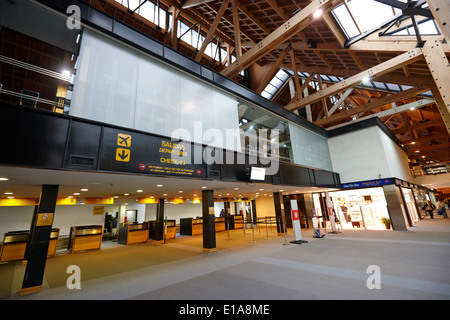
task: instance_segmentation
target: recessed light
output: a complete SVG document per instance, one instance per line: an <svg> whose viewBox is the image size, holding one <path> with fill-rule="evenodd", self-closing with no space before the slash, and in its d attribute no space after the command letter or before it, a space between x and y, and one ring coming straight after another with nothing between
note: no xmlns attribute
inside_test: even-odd
<svg viewBox="0 0 450 320"><path fill-rule="evenodd" d="M130 194L128 193L124 193L124 196L128 196Z"/></svg>
<svg viewBox="0 0 450 320"><path fill-rule="evenodd" d="M88 189L87 188L83 188L83 189L80 190L82 191L88 191Z"/></svg>
<svg viewBox="0 0 450 320"><path fill-rule="evenodd" d="M5 177L0 177L0 181L7 181L10 179Z"/></svg>
<svg viewBox="0 0 450 320"><path fill-rule="evenodd" d="M76 192L74 193L72 194L74 195L80 195L80 193Z"/></svg>
<svg viewBox="0 0 450 320"><path fill-rule="evenodd" d="M239 188L234 188L234 190L239 190Z"/></svg>
<svg viewBox="0 0 450 320"><path fill-rule="evenodd" d="M113 197L116 198L116 199L120 197L116 195Z"/></svg>
<svg viewBox="0 0 450 320"><path fill-rule="evenodd" d="M163 187L163 185L161 184L159 184L155 186L159 187Z"/></svg>
<svg viewBox="0 0 450 320"><path fill-rule="evenodd" d="M14 199L14 196L9 196L6 198L10 199Z"/></svg>
<svg viewBox="0 0 450 320"><path fill-rule="evenodd" d="M167 194L163 194L163 196L167 196Z"/></svg>
<svg viewBox="0 0 450 320"><path fill-rule="evenodd" d="M144 190L139 189L135 192L142 193L143 191Z"/></svg>
<svg viewBox="0 0 450 320"><path fill-rule="evenodd" d="M207 188L207 186L203 186L200 188L205 189Z"/></svg>
<svg viewBox="0 0 450 320"><path fill-rule="evenodd" d="M12 192L6 192L3 194L7 195L11 195L14 193Z"/></svg>
<svg viewBox="0 0 450 320"><path fill-rule="evenodd" d="M183 193L183 191L181 190L179 190L178 193Z"/></svg>

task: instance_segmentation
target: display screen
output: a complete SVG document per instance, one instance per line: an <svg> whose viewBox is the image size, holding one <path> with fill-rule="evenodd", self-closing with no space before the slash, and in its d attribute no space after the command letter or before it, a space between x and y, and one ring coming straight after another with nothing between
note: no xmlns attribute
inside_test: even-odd
<svg viewBox="0 0 450 320"><path fill-rule="evenodd" d="M265 168L253 167L251 169L250 180L265 180Z"/></svg>

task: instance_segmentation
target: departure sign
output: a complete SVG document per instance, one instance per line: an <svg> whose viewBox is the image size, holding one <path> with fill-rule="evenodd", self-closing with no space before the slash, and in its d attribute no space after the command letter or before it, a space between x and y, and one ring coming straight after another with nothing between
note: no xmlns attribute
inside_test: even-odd
<svg viewBox="0 0 450 320"><path fill-rule="evenodd" d="M167 138L163 138L111 128L104 128L100 160L100 170L125 172L146 173L150 174L205 178L206 176L206 164L194 164L194 160L191 143L181 142L174 142Z"/></svg>

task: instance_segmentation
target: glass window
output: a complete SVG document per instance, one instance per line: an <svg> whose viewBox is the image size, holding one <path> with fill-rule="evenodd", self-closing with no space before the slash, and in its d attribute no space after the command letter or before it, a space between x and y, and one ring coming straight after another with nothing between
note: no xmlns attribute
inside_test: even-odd
<svg viewBox="0 0 450 320"><path fill-rule="evenodd" d="M348 38L351 38L356 36L360 34L360 33L350 14L345 6L346 5L340 5L332 11L335 16L343 29Z"/></svg>
<svg viewBox="0 0 450 320"><path fill-rule="evenodd" d="M353 0L348 2L348 4L354 13L361 27L363 32L368 31L380 25L395 15L393 11L391 6L372 0Z"/></svg>
<svg viewBox="0 0 450 320"><path fill-rule="evenodd" d="M278 158L285 161L291 162L291 144L288 123L280 118L258 107L246 103L242 101L238 101L238 110L240 127L241 141L241 150L250 155L262 157L266 156Z"/></svg>

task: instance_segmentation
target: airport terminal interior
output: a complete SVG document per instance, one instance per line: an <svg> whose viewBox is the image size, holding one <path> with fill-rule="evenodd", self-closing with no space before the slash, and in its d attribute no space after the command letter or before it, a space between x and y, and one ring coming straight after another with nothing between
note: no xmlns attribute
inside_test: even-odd
<svg viewBox="0 0 450 320"><path fill-rule="evenodd" d="M104 299L113 300L325 300L408 299L446 300L450 299L450 218L450 4L445 0L63 0L17 0L0 2L0 134L3 138L0 153L0 300Z"/></svg>

